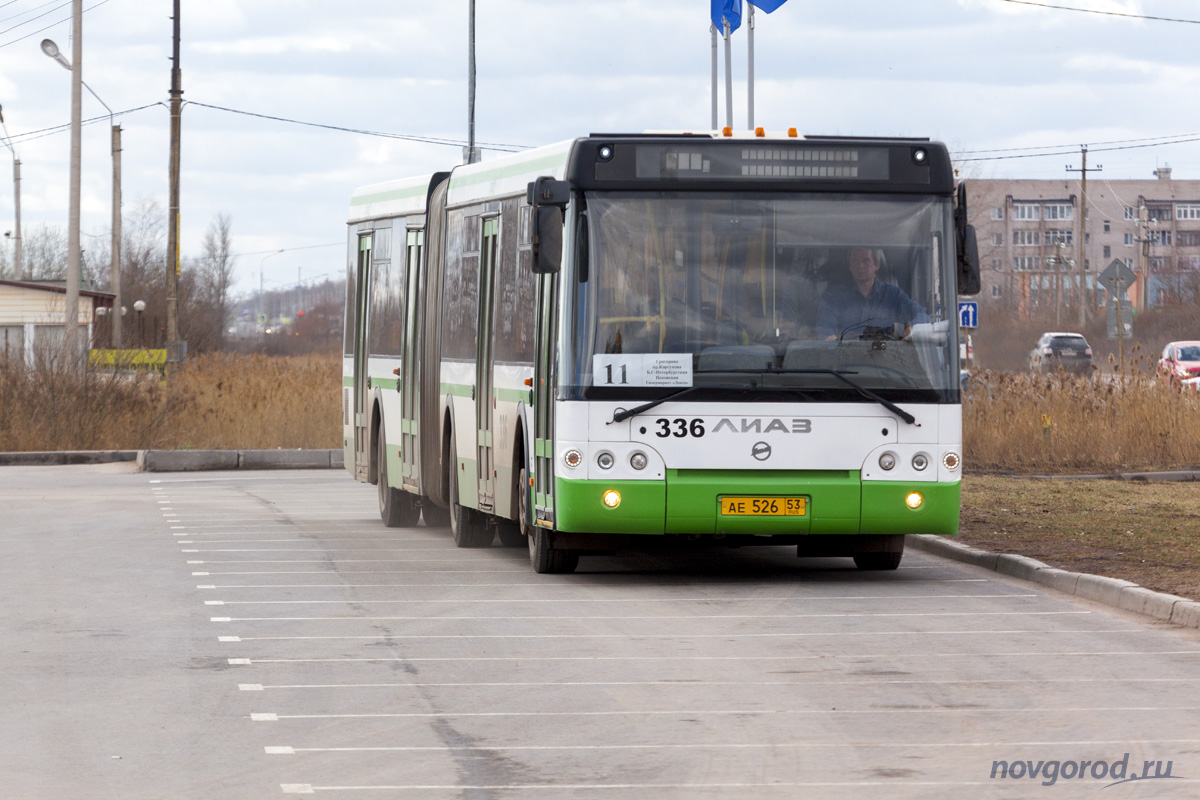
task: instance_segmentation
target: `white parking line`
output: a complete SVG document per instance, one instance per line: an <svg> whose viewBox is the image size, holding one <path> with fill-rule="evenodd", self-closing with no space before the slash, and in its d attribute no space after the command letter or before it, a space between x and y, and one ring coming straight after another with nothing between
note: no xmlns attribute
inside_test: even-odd
<svg viewBox="0 0 1200 800"><path fill-rule="evenodd" d="M377 642L450 639L459 640L492 639L555 639L618 639L628 641L659 639L718 639L832 637L853 636L923 636L946 635L950 636L999 635L1042 635L1132 633L1152 632L1151 630L1126 630L1068 631L1056 630L1038 631L1034 630L944 631L856 631L834 632L735 632L704 634L677 632L661 634L633 633L599 634L419 634L398 633L384 636L277 636L256 637L218 636L218 642L232 643L262 641L368 640Z"/></svg>
<svg viewBox="0 0 1200 800"><path fill-rule="evenodd" d="M968 679L926 679L766 681L736 680L732 681L708 680L601 681L554 681L554 687L631 687L682 688L718 686L791 686L803 688L827 686L942 685L967 685L971 686L1020 684L1163 683L1189 683L1200 682L1200 677L1178 678L1151 678L1135 676L1131 677L1097 678L1042 678L1034 677L1014 679L996 678ZM238 684L239 691L254 692L285 690L309 690L384 688L392 689L469 688L486 688L547 687L546 682L450 682L388 683L310 684Z"/></svg>
<svg viewBox="0 0 1200 800"><path fill-rule="evenodd" d="M541 581L534 581L525 583L500 582L496 583L473 583L439 584L424 583L418 584L410 583L388 584L288 584L204 585L196 588L215 589L266 589L289 588L399 588L432 587L455 588L496 587L535 587L544 588L573 585L569 583L551 584ZM988 582L987 579L937 579L922 581L922 584L939 583L947 583Z"/></svg>
<svg viewBox="0 0 1200 800"><path fill-rule="evenodd" d="M310 794L327 791L448 791L459 793L473 791L479 792L553 790L634 790L645 791L670 789L707 790L741 790L762 788L795 789L887 787L893 791L901 787L972 787L995 786L995 781L915 781L905 780L902 784L893 779L886 781L833 781L742 783L651 783L583 784L550 783L544 784L491 784L469 785L465 784L439 785L434 784L354 785L315 786L311 784L279 784L284 794ZM1186 783L1200 783L1200 779L1179 779Z"/></svg>
<svg viewBox="0 0 1200 800"><path fill-rule="evenodd" d="M798 661L828 659L829 654L809 655L649 656L542 656L432 657L308 658L287 659L283 658L229 658L226 662L234 667L258 664L344 663L441 662L498 662L531 661L541 662L676 661L688 662L725 661ZM894 653L872 654L862 653L838 654L841 659L876 659L899 660L907 658L953 658L1046 657L1079 656L1094 657L1185 655L1200 655L1200 650L1162 651L1040 651L969 653Z"/></svg>
<svg viewBox="0 0 1200 800"><path fill-rule="evenodd" d="M251 721L272 722L289 720L330 719L379 719L408 718L431 719L487 718L603 717L704 716L816 716L937 714L942 715L994 715L1002 713L1109 713L1122 712L1161 713L1171 711L1197 711L1200 707L1057 707L1050 706L999 707L992 706L987 708L954 708L938 707L916 708L830 709L678 709L658 710L634 709L591 711L566 710L552 711L440 712L404 712L297 714L255 713L250 715Z"/></svg>
<svg viewBox="0 0 1200 800"><path fill-rule="evenodd" d="M586 620L691 620L720 619L770 619L851 618L1016 616L1043 616L1088 615L1094 613L1086 610L1074 611L1014 612L905 612L804 614L735 614L713 615L622 615L618 616L586 615L559 617L544 615L505 615L504 620L554 620L559 619L571 621ZM315 617L211 617L211 622L308 621L432 621L483 620L495 623L497 617L493 614L481 616L341 616Z"/></svg>
<svg viewBox="0 0 1200 800"><path fill-rule="evenodd" d="M989 595L911 595L791 596L740 598L707 597L649 598L628 597L618 598L579 597L531 598L504 600L493 597L473 599L460 598L446 599L374 599L366 600L359 598L348 600L255 600L235 601L213 600L205 601L205 605L321 604L371 603L376 604L461 604L476 602L515 604L568 603L633 603L642 604L672 602L697 603L752 603L798 601L806 602L828 601L867 600L894 602L900 600L991 599L1027 598L1040 596L1036 594L993 594ZM407 588L424 588L423 584L415 584Z"/></svg>

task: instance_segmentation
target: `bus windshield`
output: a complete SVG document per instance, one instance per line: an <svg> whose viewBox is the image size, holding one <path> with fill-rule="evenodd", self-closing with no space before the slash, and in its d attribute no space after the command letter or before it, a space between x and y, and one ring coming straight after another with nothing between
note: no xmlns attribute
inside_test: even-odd
<svg viewBox="0 0 1200 800"><path fill-rule="evenodd" d="M704 192L592 192L585 197L576 216L574 275L568 294L570 342L561 368L560 396L566 399L653 399L689 387L688 400L862 401L861 393L841 378L895 402L958 402L951 200L944 197L866 194L759 194Z"/></svg>

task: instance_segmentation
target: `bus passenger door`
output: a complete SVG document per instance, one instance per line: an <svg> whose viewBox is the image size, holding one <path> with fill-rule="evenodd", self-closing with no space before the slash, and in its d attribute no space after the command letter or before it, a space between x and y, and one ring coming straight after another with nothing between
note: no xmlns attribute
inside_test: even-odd
<svg viewBox="0 0 1200 800"><path fill-rule="evenodd" d="M367 371L369 295L372 247L372 232L368 231L359 235L358 263L356 273L355 302L356 306L354 340L354 400L353 404L355 451L354 474L358 480L367 481L369 477L371 443L370 438L369 400L370 396L367 386Z"/></svg>
<svg viewBox="0 0 1200 800"><path fill-rule="evenodd" d="M533 383L534 423L534 467L531 505L533 518L530 522L533 526L553 527L554 515L553 490L553 440L553 365L556 352L557 318L556 305L557 274L539 276L537 297L535 365Z"/></svg>
<svg viewBox="0 0 1200 800"><path fill-rule="evenodd" d="M421 290L419 283L420 265L424 247L425 232L421 230L408 230L405 257L405 297L401 348L402 362L401 373L401 462L402 484L405 489L416 494L420 494L419 451L419 370L418 339L416 326L417 312Z"/></svg>
<svg viewBox="0 0 1200 800"><path fill-rule="evenodd" d="M492 367L492 346L494 307L493 298L498 255L499 217L493 217L482 219L482 240L480 259L476 389L477 453L478 506L481 510L490 511L494 509L495 495L495 476L492 420L494 405L494 375Z"/></svg>

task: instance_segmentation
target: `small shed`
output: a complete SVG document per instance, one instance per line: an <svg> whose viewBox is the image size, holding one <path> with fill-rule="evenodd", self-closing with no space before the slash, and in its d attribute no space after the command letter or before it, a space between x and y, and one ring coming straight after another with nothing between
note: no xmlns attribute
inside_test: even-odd
<svg viewBox="0 0 1200 800"><path fill-rule="evenodd" d="M66 281L26 281L0 280L0 359L19 359L25 363L34 364L37 354L61 349L64 339L64 324L66 292ZM98 332L96 323L98 307L112 309L114 294L82 289L79 291L78 316L79 332L77 339L83 356L87 350L102 345L96 339Z"/></svg>

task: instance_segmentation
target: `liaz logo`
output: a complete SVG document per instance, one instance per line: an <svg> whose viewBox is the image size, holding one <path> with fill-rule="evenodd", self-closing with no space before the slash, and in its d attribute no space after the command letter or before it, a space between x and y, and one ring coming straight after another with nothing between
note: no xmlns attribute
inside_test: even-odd
<svg viewBox="0 0 1200 800"><path fill-rule="evenodd" d="M707 431L704 420L700 418L659 418L654 421L657 427L655 434L658 438L677 437L704 437L708 432L718 433L724 430L733 433L766 433L773 432L806 434L811 432L811 419L795 418L788 420L776 418L742 418L736 423L727 417L719 419L712 431ZM647 431L643 427L642 434Z"/></svg>
<svg viewBox="0 0 1200 800"><path fill-rule="evenodd" d="M713 429L713 434L725 430L734 433L768 433L774 431L785 433L811 433L811 419L795 418L787 420L777 418L767 419L756 418L750 419L744 418L740 420L740 428L731 420L727 418L721 418Z"/></svg>

